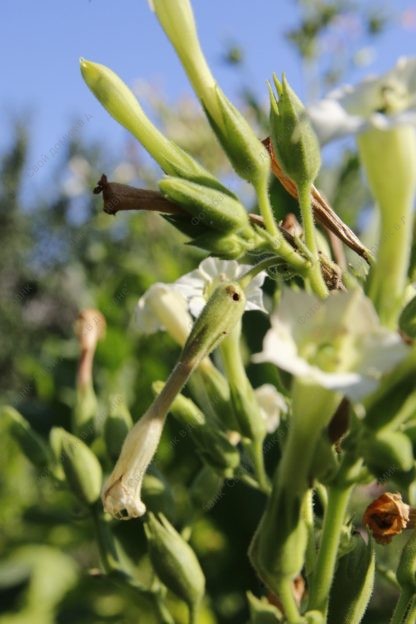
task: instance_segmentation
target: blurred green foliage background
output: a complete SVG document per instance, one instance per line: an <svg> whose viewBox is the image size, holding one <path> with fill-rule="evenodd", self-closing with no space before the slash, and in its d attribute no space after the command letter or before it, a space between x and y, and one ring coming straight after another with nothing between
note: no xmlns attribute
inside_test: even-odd
<svg viewBox="0 0 416 624"><path fill-rule="evenodd" d="M75 400L75 380L78 350L72 327L80 309L91 306L100 310L107 320L106 338L98 345L93 376L99 401L99 419L106 418L111 396L123 396L136 420L152 400L151 382L166 378L176 360L177 348L165 333L142 337L135 323L135 306L140 295L155 281L172 281L195 266L204 254L184 244L187 240L160 217L153 214L121 213L114 217L102 213L101 200L90 193L103 171L112 179L148 188L154 187L159 172L129 143L130 160L121 163L108 144L85 144L81 130L68 132L69 138L54 161L52 178L35 198L23 193L31 129L20 120L11 131L8 147L0 157L0 322L2 338L0 354L0 385L3 403L13 404L45 439L53 425L70 429L70 416ZM145 623L153 621L145 614L145 607L101 574L91 521L67 489L42 476L24 456L12 438L5 421L0 421L2 448L0 455L0 624L64 624ZM262 589L246 557L247 548L264 504L263 496L233 481L227 483L218 501L196 521L191 541L206 574L209 598L202 623L241 624L249 618L243 587L258 595ZM149 87L148 97L166 133L226 180L231 171L195 104L187 99L167 108L160 94ZM346 3L303 1L299 3L301 20L287 35L304 65L320 67L320 78L327 86L339 81L347 67L340 58L322 59L319 43L343 11ZM201 465L188 436L181 437L179 427L169 420L152 472L167 482L170 519L181 526L187 508L190 486ZM370 201L361 181L356 154L347 146L321 174L321 184L336 210L348 224L359 230L364 225L357 215ZM116 533L143 576L147 574L146 546L141 522L137 520L117 526ZM242 106L261 137L268 135L265 106L242 80ZM381 624L395 589L386 582L382 592L375 596L365 622ZM381 11L371 13L354 6L359 19L366 20L369 35L374 41L388 24ZM250 346L258 343L266 323L249 315L245 328ZM224 60L241 72L245 52L235 46L224 52ZM281 214L297 208L276 184L274 191L275 205ZM178 623L187 621L185 607L172 598L169 605ZM383 551L387 563L396 553L387 547ZM266 461L273 467L276 459L271 452ZM245 186L238 191L251 201ZM153 496L149 481L148 496Z"/></svg>

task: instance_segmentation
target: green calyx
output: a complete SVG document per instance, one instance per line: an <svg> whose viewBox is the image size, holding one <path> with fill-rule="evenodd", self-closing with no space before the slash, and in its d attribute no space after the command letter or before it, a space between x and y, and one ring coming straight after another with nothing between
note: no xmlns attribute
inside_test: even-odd
<svg viewBox="0 0 416 624"><path fill-rule="evenodd" d="M206 228L216 230L224 234L250 228L246 210L238 200L226 193L186 180L175 177L167 177L159 182L159 187L162 193L171 200L181 205L192 217L192 223L196 225L202 225Z"/></svg>
<svg viewBox="0 0 416 624"><path fill-rule="evenodd" d="M150 559L159 578L173 593L186 602L191 612L197 608L203 597L205 589L205 579L196 555L190 546L161 513L157 517L150 512L146 517L145 524L145 531L148 542Z"/></svg>
<svg viewBox="0 0 416 624"><path fill-rule="evenodd" d="M270 127L273 146L284 171L298 186L313 183L318 173L321 163L319 143L315 133L308 119L303 105L283 75L281 83L274 74L273 78L277 96L273 92L272 88L269 84L270 102Z"/></svg>

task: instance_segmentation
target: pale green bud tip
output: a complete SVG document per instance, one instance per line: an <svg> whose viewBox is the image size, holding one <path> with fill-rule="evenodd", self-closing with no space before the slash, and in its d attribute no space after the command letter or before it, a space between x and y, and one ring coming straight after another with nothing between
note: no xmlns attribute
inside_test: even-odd
<svg viewBox="0 0 416 624"><path fill-rule="evenodd" d="M102 474L101 467L95 455L80 439L61 428L58 428L53 430L55 448L59 453L65 475L69 486L76 496L83 502L88 505L92 505L99 499L100 495L102 479Z"/></svg>

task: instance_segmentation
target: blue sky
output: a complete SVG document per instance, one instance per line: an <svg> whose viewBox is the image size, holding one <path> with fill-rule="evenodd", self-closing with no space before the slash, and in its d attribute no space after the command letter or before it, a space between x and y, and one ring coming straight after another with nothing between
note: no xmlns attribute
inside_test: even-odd
<svg viewBox="0 0 416 624"><path fill-rule="evenodd" d="M138 78L155 82L161 87L170 101L190 90L187 80L155 17L150 11L146 0L44 0L37 2L26 0L2 0L0 35L2 50L0 65L2 80L0 104L0 148L7 141L12 118L19 114L30 120L33 132L29 166L37 161L55 145L64 144L69 125L76 117L92 116L84 126L85 134L90 137L101 137L115 149L126 135L98 104L84 85L79 72L78 61L80 56L109 65L130 85ZM296 2L289 0L194 0L193 4L203 47L214 73L226 92L234 98L241 83L234 71L222 64L221 56L227 42L237 42L244 47L247 61L244 78L256 92L265 94L265 82L273 72L285 71L294 87L305 97L305 77L298 59L283 37L284 31L297 23ZM382 71L391 67L398 56L416 54L415 19L416 6L414 0L398 0L390 3L400 18L378 42L375 60L365 71ZM350 43L352 51L367 43L359 37ZM361 2L360 6L370 8L381 4L374 2ZM406 28L402 28L403 12L410 22Z"/></svg>

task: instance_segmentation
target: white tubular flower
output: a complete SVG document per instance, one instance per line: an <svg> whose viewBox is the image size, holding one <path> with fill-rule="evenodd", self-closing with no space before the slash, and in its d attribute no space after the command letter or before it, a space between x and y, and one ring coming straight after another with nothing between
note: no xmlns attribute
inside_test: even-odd
<svg viewBox="0 0 416 624"><path fill-rule="evenodd" d="M176 291L180 293L187 301L190 312L194 317L198 317L211 293L220 282L237 280L253 267L247 265L243 265L234 260L222 260L214 257L210 257L203 260L197 269L183 276L173 284ZM261 288L267 273L263 271L253 279L245 290L246 300L245 311L254 310L258 310L266 312L263 302L263 293Z"/></svg>
<svg viewBox="0 0 416 624"><path fill-rule="evenodd" d="M266 429L268 433L273 433L278 428L280 421L280 414L288 412L288 407L283 395L279 393L275 387L271 384L264 384L254 390L255 396L262 416L266 424Z"/></svg>
<svg viewBox="0 0 416 624"><path fill-rule="evenodd" d="M325 388L343 393L353 401L358 401L375 390L382 375L394 367L406 354L408 349L402 342L398 334L388 330L381 325L370 300L359 290L346 293L332 293L327 300L322 301L304 292L295 292L286 288L278 308L271 316L272 327L265 336L262 352L253 357L256 362L271 362L307 382L317 384Z"/></svg>
<svg viewBox="0 0 416 624"><path fill-rule="evenodd" d="M143 516L147 509L141 498L141 491L143 478L158 446L166 416L157 416L151 409L135 424L126 437L118 460L113 471L105 483L102 494L102 498L104 509L113 516L119 519L128 519Z"/></svg>
<svg viewBox="0 0 416 624"><path fill-rule="evenodd" d="M187 310L188 306L186 300L176 288L171 284L158 283L152 285L139 300L136 312L136 322L141 332L145 334L151 334L164 329L180 346L184 345L193 323L192 319Z"/></svg>
<svg viewBox="0 0 416 624"><path fill-rule="evenodd" d="M400 125L409 125L416 126L416 58L403 58L399 59L395 67L390 71L382 76L370 77L354 87L349 85L344 86L330 93L322 100L309 106L307 110L309 116L322 143L328 142L347 134L358 133L373 127L384 130Z"/></svg>

